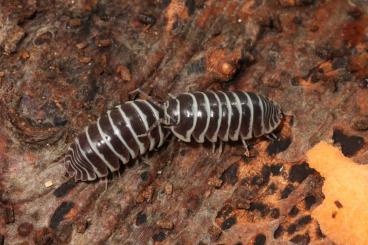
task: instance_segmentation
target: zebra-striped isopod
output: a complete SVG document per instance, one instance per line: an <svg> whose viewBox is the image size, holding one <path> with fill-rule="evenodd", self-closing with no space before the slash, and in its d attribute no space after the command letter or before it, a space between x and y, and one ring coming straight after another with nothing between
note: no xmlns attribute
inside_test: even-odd
<svg viewBox="0 0 368 245"><path fill-rule="evenodd" d="M133 159L163 144L166 133L165 129L158 123L163 116L163 112L162 108L149 101L143 100L135 100L126 102L106 112L105 114L98 118L97 122L86 127L84 131L74 139L65 156L64 161L68 175L76 180L90 181L107 176L111 172L119 171L121 161L124 164Z"/></svg>
<svg viewBox="0 0 368 245"><path fill-rule="evenodd" d="M186 142L190 142L192 138L199 143L203 143L206 138L209 142L223 141L236 141L241 139L246 148L246 140L256 137L269 134L277 128L281 121L283 116L280 106L265 97L249 92L238 91L228 92L218 92L208 91L204 92L183 93L171 98L164 103L164 124L169 125L173 134L181 140Z"/></svg>

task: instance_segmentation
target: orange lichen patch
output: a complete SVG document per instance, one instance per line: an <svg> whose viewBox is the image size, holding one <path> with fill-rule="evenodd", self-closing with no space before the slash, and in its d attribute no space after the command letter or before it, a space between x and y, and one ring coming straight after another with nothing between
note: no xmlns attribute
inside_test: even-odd
<svg viewBox="0 0 368 245"><path fill-rule="evenodd" d="M208 52L207 57L207 64L208 64L207 68L209 72L211 72L215 73L222 79L227 79L231 77L236 71L238 65L238 61L239 61L241 57L241 53L240 50L235 50L234 52L230 52L224 49L215 49L217 50L212 50Z"/></svg>
<svg viewBox="0 0 368 245"><path fill-rule="evenodd" d="M241 13L245 16L249 16L255 11L252 9L255 4L255 2L253 1L246 1L242 7L240 13Z"/></svg>
<svg viewBox="0 0 368 245"><path fill-rule="evenodd" d="M186 7L184 1L178 0L173 0L175 1L171 1L171 2L167 8L166 14L167 22L166 27L166 31L169 32L172 30L175 23L179 19L180 19L184 20L188 18L188 12Z"/></svg>
<svg viewBox="0 0 368 245"><path fill-rule="evenodd" d="M338 244L368 244L368 210L365 205L368 203L368 196L364 194L368 187L368 166L358 165L346 157L336 148L330 145L325 142L321 142L307 152L308 161L311 167L315 168L325 179L323 187L323 191L325 198L322 204L312 211L312 215L319 223L323 232L331 239Z"/></svg>
<svg viewBox="0 0 368 245"><path fill-rule="evenodd" d="M115 70L116 72L123 81L130 81L132 78L131 72L130 71L126 66L122 65L118 65Z"/></svg>
<svg viewBox="0 0 368 245"><path fill-rule="evenodd" d="M306 79L308 80L302 79L299 80L299 84L307 91L316 91L321 93L324 92L325 89L318 83L313 83L310 78Z"/></svg>
<svg viewBox="0 0 368 245"><path fill-rule="evenodd" d="M75 206L71 209L70 210L67 214L66 214L64 219L67 220L75 220L80 211L81 210L77 207L79 206Z"/></svg>
<svg viewBox="0 0 368 245"><path fill-rule="evenodd" d="M364 43L359 43L356 47L357 52L356 53L353 57L352 55L351 63L350 61L351 70L357 73L357 75L360 79L364 78L368 76L368 45L367 45Z"/></svg>
<svg viewBox="0 0 368 245"><path fill-rule="evenodd" d="M280 5L283 6L294 6L296 5L296 1L294 0L279 0Z"/></svg>

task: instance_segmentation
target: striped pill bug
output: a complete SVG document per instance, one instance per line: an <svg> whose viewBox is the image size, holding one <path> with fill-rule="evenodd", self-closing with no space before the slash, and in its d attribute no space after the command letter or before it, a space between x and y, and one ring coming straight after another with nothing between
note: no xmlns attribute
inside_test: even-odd
<svg viewBox="0 0 368 245"><path fill-rule="evenodd" d="M160 125L160 119L164 117L162 108L156 104L146 100L137 100L126 102L108 111L98 118L96 122L86 127L83 132L76 137L64 157L64 163L69 177L74 177L75 181L92 181L98 178L102 178L107 176L111 173L119 171L121 164L125 164L149 151L159 147L163 144L168 131Z"/></svg>
<svg viewBox="0 0 368 245"><path fill-rule="evenodd" d="M172 97L165 102L163 107L164 113L163 125L169 125L172 132L176 137L185 142L190 142L193 138L196 142L201 143L206 139L213 143L220 141L236 141L241 140L245 146L246 152L249 156L246 140L270 134L279 126L283 118L283 114L279 105L265 97L251 92L238 91L222 92L207 91L205 92L182 93Z"/></svg>

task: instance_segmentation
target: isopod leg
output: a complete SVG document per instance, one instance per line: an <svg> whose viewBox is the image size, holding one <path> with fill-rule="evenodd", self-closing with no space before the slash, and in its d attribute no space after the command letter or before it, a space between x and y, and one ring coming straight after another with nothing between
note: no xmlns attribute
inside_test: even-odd
<svg viewBox="0 0 368 245"><path fill-rule="evenodd" d="M245 151L244 155L247 157L251 156L250 155L249 149L245 139L243 138L241 139L245 149Z"/></svg>
<svg viewBox="0 0 368 245"><path fill-rule="evenodd" d="M159 107L161 107L160 103L155 100L154 98L147 93L142 90L141 88L138 88L134 90L130 92L129 91L129 95L132 95L133 99L132 97L133 100L137 99L138 94L139 95L143 95L143 97L144 97L149 101Z"/></svg>
<svg viewBox="0 0 368 245"><path fill-rule="evenodd" d="M220 157L223 151L223 143L220 139L219 144L219 146L218 153ZM212 142L212 153L215 154L216 152L216 142Z"/></svg>
<svg viewBox="0 0 368 245"><path fill-rule="evenodd" d="M219 155L220 157L223 151L223 143L220 139L219 144Z"/></svg>
<svg viewBox="0 0 368 245"><path fill-rule="evenodd" d="M102 177L101 179L104 183L105 184L105 188L103 192L103 193L107 191L108 187L108 177L106 176L107 177Z"/></svg>

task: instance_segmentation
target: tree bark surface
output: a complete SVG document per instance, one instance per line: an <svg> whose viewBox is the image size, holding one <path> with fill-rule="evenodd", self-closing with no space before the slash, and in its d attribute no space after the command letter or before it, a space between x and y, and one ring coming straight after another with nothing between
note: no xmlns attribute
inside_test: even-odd
<svg viewBox="0 0 368 245"><path fill-rule="evenodd" d="M314 1L310 0L249 1L241 0L156 0L109 1L101 0L20 0L12 1L0 0L0 244L293 244L333 244L319 228L318 221L311 218L311 210L323 201L323 178L305 162L305 152L322 139L340 146L345 155L360 163L368 163L368 47L368 8L365 0ZM113 176L105 190L105 181L86 183L66 179L61 159L72 139L102 113L120 103L129 100L129 92L139 87L158 101L166 100L169 94L199 90L232 90L239 89L260 93L278 102L287 115L278 134L280 139L273 142L263 139L250 141L250 158L245 157L242 143L227 143L222 153L212 152L210 144L182 143L172 138L161 148L126 166L119 176Z"/></svg>

